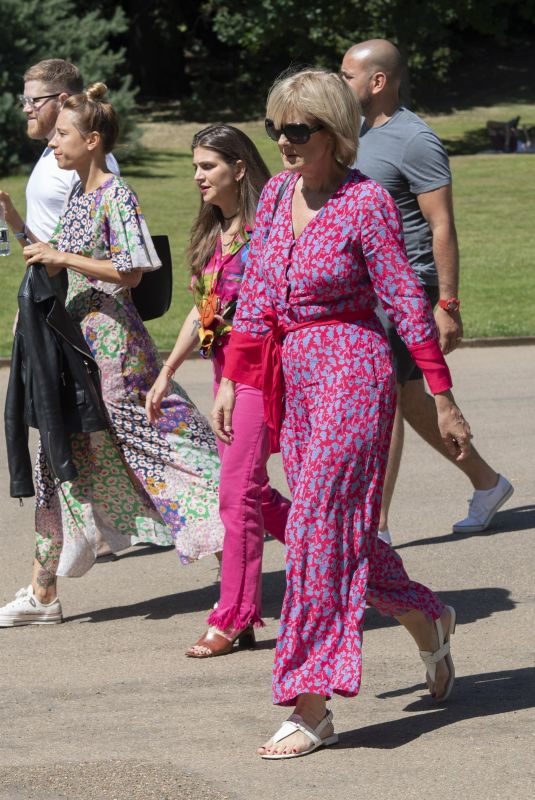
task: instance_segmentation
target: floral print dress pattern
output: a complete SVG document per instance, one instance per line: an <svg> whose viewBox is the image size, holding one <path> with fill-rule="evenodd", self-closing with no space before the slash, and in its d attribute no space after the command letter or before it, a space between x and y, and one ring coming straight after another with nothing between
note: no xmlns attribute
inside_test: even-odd
<svg viewBox="0 0 535 800"><path fill-rule="evenodd" d="M293 500L286 530L286 592L282 610L274 665L273 702L290 706L301 693L356 695L361 681L362 624L367 602L390 616L418 608L434 619L441 615L443 604L428 588L409 580L399 555L377 537L381 497L395 403L391 357L383 329L373 314L378 295L409 346L426 342L437 336L430 305L404 254L399 216L391 197L377 184L353 170L296 239L292 229L291 202L298 175L292 176L274 216L274 202L286 174L277 175L267 185L262 196L229 348L252 347L268 332L266 321L273 312L284 327L348 314L362 321L312 325L288 332L282 346L286 409L281 434L281 453Z"/></svg>
<svg viewBox="0 0 535 800"><path fill-rule="evenodd" d="M246 225L235 239L226 255L222 254L221 236L217 239L215 251L198 275L193 276L190 286L195 304L199 311L200 321L198 333L201 346L199 353L204 358L210 358L216 354L218 348L225 344L232 329L232 324L248 252L251 230ZM203 312L215 299L217 303L217 312L212 319L204 322L205 316Z"/></svg>
<svg viewBox="0 0 535 800"><path fill-rule="evenodd" d="M37 498L36 508L37 558L47 571L61 575L79 576L86 572L95 560L97 533L107 541L114 552L139 540L163 545L174 544L183 563L222 550L223 531L218 512L219 460L214 437L207 422L180 386L173 381L170 394L162 401L162 415L155 427L148 422L144 409L146 393L160 372L161 363L157 350L138 314L129 291L114 284L101 282L69 270L69 288L66 303L67 312L78 322L101 371L102 393L109 417L109 431L72 436L73 457L79 473L77 480L57 485L41 451L36 468ZM123 180L114 176L95 191L85 194L80 190L72 196L50 244L60 250L95 258L110 258L117 271L157 269L159 262L135 196Z"/></svg>

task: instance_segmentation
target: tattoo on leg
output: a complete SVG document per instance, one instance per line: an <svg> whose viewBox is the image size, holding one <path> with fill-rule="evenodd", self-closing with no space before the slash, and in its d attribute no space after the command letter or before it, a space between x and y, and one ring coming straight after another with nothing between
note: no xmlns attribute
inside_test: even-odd
<svg viewBox="0 0 535 800"><path fill-rule="evenodd" d="M43 589L47 590L54 585L56 580L56 575L52 574L42 567L38 571L36 578L37 585Z"/></svg>
<svg viewBox="0 0 535 800"><path fill-rule="evenodd" d="M55 583L62 547L62 542L53 536L47 537L36 533L36 542L35 559L39 566L38 576L37 580L40 587L47 588Z"/></svg>

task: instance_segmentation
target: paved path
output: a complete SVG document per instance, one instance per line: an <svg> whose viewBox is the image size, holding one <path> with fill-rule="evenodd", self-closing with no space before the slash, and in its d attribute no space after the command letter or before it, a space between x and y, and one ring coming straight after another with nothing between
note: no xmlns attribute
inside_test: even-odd
<svg viewBox="0 0 535 800"><path fill-rule="evenodd" d="M370 611L366 620L364 686L359 699L332 701L341 745L299 760L267 763L255 757L255 746L276 729L285 712L270 706L270 671L284 581L282 548L274 541L266 545L264 592L266 621L257 650L210 661L186 660L182 651L200 635L206 613L216 598L214 559L185 568L179 565L173 552L127 551L117 561L99 564L83 579L64 580L60 588L66 620L64 626L0 629L0 800L274 800L311 798L417 800L524 800L533 795L534 693L533 654L534 482L535 462L534 347L460 350L451 357L458 400L472 425L479 450L514 482L517 490L488 533L453 537L450 524L463 516L470 490L462 474L438 457L409 431L400 481L390 520L397 545L413 577L427 582L458 610L459 623L453 643L458 682L448 706L434 707L423 688L424 673L412 643L398 626ZM4 450L0 460L2 558L0 562L0 603L10 600L18 588L28 582L32 551L32 502L21 507L8 497ZM180 377L204 410L209 406L209 365L195 361L186 363ZM279 462L274 458L272 472L276 485L284 486ZM8 372L0 370L0 389L4 392Z"/></svg>

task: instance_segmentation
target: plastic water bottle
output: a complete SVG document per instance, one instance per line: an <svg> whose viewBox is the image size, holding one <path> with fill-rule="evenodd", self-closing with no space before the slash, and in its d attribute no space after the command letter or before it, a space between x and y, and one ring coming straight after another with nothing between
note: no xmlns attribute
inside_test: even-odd
<svg viewBox="0 0 535 800"><path fill-rule="evenodd" d="M4 207L2 203L0 203L0 256L8 256L10 253L10 247L7 224L5 220L5 214Z"/></svg>

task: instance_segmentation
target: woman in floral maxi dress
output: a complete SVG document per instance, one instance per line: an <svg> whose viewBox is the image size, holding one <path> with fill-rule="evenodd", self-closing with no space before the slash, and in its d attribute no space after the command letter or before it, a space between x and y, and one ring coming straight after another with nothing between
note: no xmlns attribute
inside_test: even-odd
<svg viewBox="0 0 535 800"><path fill-rule="evenodd" d="M97 83L97 93L68 98L58 119L57 132L50 144L61 167L77 170L81 178L49 246L38 241L24 249L27 263L45 263L50 274L69 267L68 313L78 322L101 372L102 393L109 419L109 429L97 433L72 435L72 454L79 475L74 481L57 484L41 449L37 459L36 548L32 585L18 593L16 600L0 610L0 626L61 621L61 607L56 595L56 575L81 576L95 561L98 531L114 551L141 540L166 545L173 541L184 564L208 554L221 552L224 531L218 513L219 458L210 426L178 384L173 383L171 392L162 403L162 414L156 427L149 424L144 411L146 393L160 372L161 359L135 308L129 288L139 282L142 271L156 269L160 265L136 199L124 180L108 173L104 158L113 146L114 112L98 95L103 85Z"/></svg>
<svg viewBox="0 0 535 800"><path fill-rule="evenodd" d="M448 644L455 627L455 612L426 587L409 579L399 556L377 536L382 489L395 404L394 380L388 342L374 312L378 295L434 392L441 434L455 458L463 458L469 451L469 429L453 400L449 372L439 348L431 307L407 260L396 205L385 189L349 167L355 159L361 117L354 96L340 76L310 69L278 81L270 92L266 130L278 143L286 172L271 179L262 194L221 386L213 412L214 430L223 441L231 444L234 382L250 383L264 390L267 422L275 443L279 432L283 462L293 499L286 530L286 592L280 620L273 677L273 700L281 706L295 706L295 712L258 752L265 759L295 758L337 741L326 702L334 693L351 698L359 692L362 666L362 625L367 602L401 622L415 639L426 666L429 691L438 702L446 699L453 688L454 670ZM277 207L275 204L287 177L289 181Z"/></svg>

